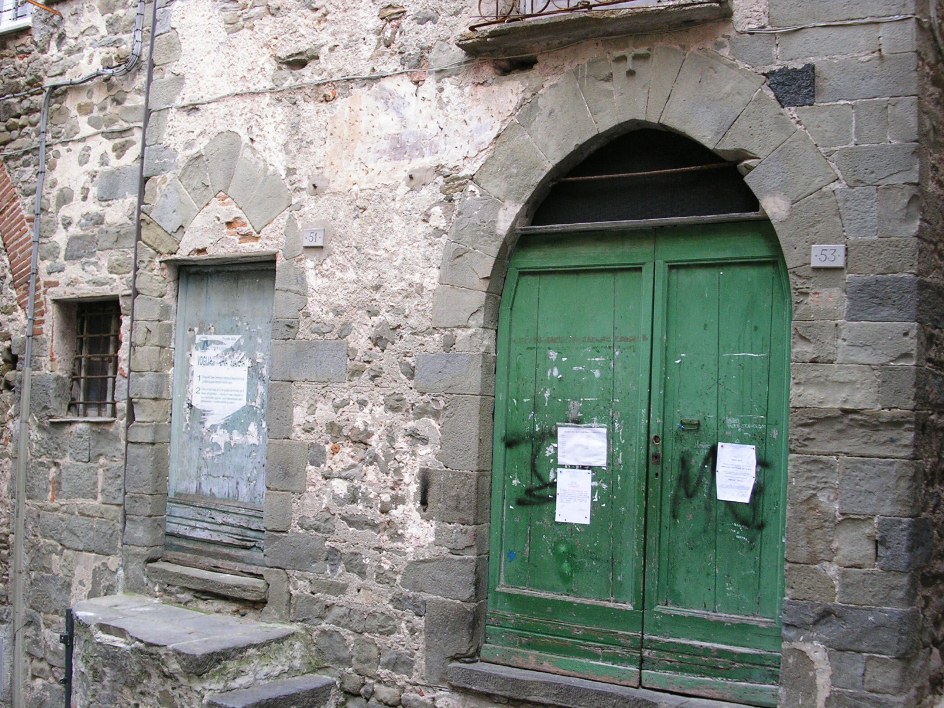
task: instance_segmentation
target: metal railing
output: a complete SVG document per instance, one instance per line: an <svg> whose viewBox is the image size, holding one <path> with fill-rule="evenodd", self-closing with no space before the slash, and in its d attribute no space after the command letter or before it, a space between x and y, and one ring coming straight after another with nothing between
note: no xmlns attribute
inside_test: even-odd
<svg viewBox="0 0 944 708"><path fill-rule="evenodd" d="M604 10L625 9L633 7L657 5L657 0L478 0L478 8L481 21L472 26L473 30L482 27L526 20L532 18L558 14Z"/></svg>

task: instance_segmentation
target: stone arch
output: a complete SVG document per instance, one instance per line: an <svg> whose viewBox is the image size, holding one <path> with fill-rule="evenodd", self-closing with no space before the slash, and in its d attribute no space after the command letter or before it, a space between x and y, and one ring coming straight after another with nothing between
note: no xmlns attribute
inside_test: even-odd
<svg viewBox="0 0 944 708"><path fill-rule="evenodd" d="M27 215L20 200L18 191L4 164L0 163L0 235L7 257L18 304L23 312L27 312L32 242L32 216ZM45 299L43 295L43 283L38 281L36 294L34 335L42 335L45 316Z"/></svg>
<svg viewBox="0 0 944 708"><path fill-rule="evenodd" d="M153 178L157 183L153 198L148 200L145 211L153 222L169 234L174 234L188 226L216 195L222 193L230 197L246 216L255 232L260 232L291 204L291 193L278 173L264 161L261 155L235 132L227 131L215 135L201 151L192 156L178 173Z"/></svg>
<svg viewBox="0 0 944 708"><path fill-rule="evenodd" d="M446 468L429 480L432 519L488 528L495 360L494 340L505 262L514 244L515 224L540 202L548 183L612 137L641 126L662 127L687 136L725 158L739 161L746 181L768 215L779 240L789 273L795 313L813 288L809 257L812 241L843 243L843 227L833 189L837 174L807 134L799 129L767 90L764 78L711 51L686 51L662 45L648 51L635 51L596 59L565 74L521 108L499 136L490 156L473 177L473 191L460 205L444 250L432 314L433 326L450 332L449 341L462 342L462 350L417 357L416 389L446 396L439 460ZM461 621L467 632L427 636L427 678L435 683L445 681L449 659L475 653L481 642L484 589L449 609L452 629ZM488 568L483 544L475 567L464 558L462 568L483 578ZM794 351L804 348L794 333Z"/></svg>

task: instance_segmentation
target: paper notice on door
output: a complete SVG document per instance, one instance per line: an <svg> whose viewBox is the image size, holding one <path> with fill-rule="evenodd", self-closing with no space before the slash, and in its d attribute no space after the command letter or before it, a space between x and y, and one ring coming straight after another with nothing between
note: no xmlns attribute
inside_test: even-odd
<svg viewBox="0 0 944 708"><path fill-rule="evenodd" d="M555 520L562 523L589 524L591 511L591 484L592 472L588 470L559 468L557 472L557 486Z"/></svg>
<svg viewBox="0 0 944 708"><path fill-rule="evenodd" d="M716 471L717 495L718 500L745 503L749 504L756 477L756 446L722 442L718 444Z"/></svg>
<svg viewBox="0 0 944 708"><path fill-rule="evenodd" d="M207 424L214 424L220 422L247 404L248 364L230 366L212 365L199 365L192 367L193 383L192 404L205 412Z"/></svg>
<svg viewBox="0 0 944 708"><path fill-rule="evenodd" d="M592 466L607 467L607 427L597 426L557 425L558 444L557 455L558 464L564 465L588 467Z"/></svg>

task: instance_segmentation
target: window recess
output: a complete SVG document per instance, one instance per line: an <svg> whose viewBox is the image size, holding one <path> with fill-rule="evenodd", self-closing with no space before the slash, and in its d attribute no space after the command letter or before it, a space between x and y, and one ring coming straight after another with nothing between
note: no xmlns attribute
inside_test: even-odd
<svg viewBox="0 0 944 708"><path fill-rule="evenodd" d="M120 307L117 300L75 302L75 344L70 382L70 399L67 415L75 417L98 417L113 418L115 414L115 383L117 375L121 319Z"/></svg>

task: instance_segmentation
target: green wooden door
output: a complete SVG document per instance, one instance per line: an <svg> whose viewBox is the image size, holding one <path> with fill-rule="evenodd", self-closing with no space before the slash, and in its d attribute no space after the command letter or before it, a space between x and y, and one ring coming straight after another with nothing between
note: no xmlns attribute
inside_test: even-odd
<svg viewBox="0 0 944 708"><path fill-rule="evenodd" d="M489 609L483 659L610 681L769 703L775 700L779 661L786 405L789 316L786 283L777 245L769 226L754 223L653 230L628 234L543 235L523 239L509 269L500 326ZM606 427L607 463L591 466L590 523L557 522L558 425ZM749 503L718 501L715 488L718 442L756 446L757 478Z"/></svg>

